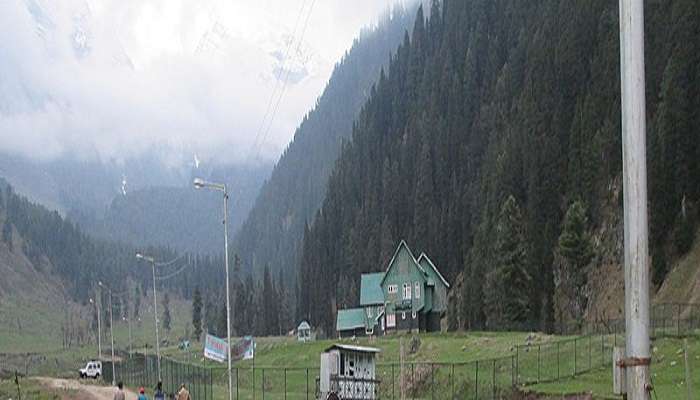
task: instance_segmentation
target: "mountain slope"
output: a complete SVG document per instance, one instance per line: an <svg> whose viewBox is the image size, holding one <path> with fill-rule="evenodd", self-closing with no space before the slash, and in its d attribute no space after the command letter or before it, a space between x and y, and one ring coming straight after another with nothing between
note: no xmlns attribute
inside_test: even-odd
<svg viewBox="0 0 700 400"><path fill-rule="evenodd" d="M566 318L555 295L562 290L561 272L571 270L558 249L564 213L576 199L584 205L587 232L619 229L621 156L619 101L619 33L616 4L604 0L519 2L493 2L488 0L446 1L432 4L431 18L425 21L420 9L411 39L403 42L364 108L329 180L326 198L302 244L300 313L329 330L334 326L334 302L344 278L357 279L359 273L382 270L400 238L406 240L414 251L428 253L449 281L463 280L464 284L451 305L450 327L495 328L511 327L551 329L556 319ZM655 284L663 282L669 265L692 244L700 185L699 151L700 89L698 11L695 0L676 0L662 4L647 2L647 85L651 239ZM610 259L620 269L621 249L595 242L588 266L595 269ZM514 287L518 319L509 319L500 306ZM586 290L580 303L586 305Z"/></svg>
<svg viewBox="0 0 700 400"><path fill-rule="evenodd" d="M312 111L304 118L296 132L293 140L278 161L269 180L263 186L252 210L234 240L234 249L240 255L244 268L261 272L264 265L269 264L273 271L283 270L288 277L296 278L294 267L298 258L304 227L318 208L324 196L327 179L343 143L349 138L354 120L360 108L368 96L381 68L387 64L391 52L395 49L412 20L413 11L396 8L377 27L364 31L343 58L336 66L326 88Z"/></svg>

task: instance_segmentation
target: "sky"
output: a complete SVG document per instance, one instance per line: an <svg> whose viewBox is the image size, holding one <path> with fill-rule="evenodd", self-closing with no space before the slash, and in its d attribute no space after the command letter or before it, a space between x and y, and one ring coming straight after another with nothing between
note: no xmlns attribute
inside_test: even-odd
<svg viewBox="0 0 700 400"><path fill-rule="evenodd" d="M0 0L0 152L45 161L61 158L123 162L131 158L155 155L168 165L177 166L194 159L229 164L275 160L290 140L303 115L312 108L330 76L331 71L363 27L373 24L392 4L406 0L263 0L252 1L178 0Z"/></svg>

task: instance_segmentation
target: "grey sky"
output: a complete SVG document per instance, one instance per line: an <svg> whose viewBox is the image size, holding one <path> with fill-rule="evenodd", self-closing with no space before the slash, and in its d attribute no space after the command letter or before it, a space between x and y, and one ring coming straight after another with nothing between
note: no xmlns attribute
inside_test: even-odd
<svg viewBox="0 0 700 400"><path fill-rule="evenodd" d="M298 123L320 94L334 65L350 46L362 27L374 23L381 12L400 0L278 0L238 1L189 0L9 0L0 3L0 151L39 159L52 159L61 156L108 160L122 160L154 151L167 162L176 165L190 161L196 153L201 160L237 162L258 156L268 159L275 158L291 138ZM289 79L276 117L262 145L262 133L254 145L273 91L282 89L276 77L288 74Z"/></svg>

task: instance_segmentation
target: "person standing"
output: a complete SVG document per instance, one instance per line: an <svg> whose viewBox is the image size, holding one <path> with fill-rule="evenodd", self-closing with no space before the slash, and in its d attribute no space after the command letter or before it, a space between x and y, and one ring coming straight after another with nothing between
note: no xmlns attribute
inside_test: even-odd
<svg viewBox="0 0 700 400"><path fill-rule="evenodd" d="M179 391L178 392L176 400L191 400L191 398L189 392L186 387L184 383L182 383Z"/></svg>
<svg viewBox="0 0 700 400"><path fill-rule="evenodd" d="M113 400L125 400L125 394L123 388L123 383L118 381L117 388L115 391L113 398Z"/></svg>
<svg viewBox="0 0 700 400"><path fill-rule="evenodd" d="M160 380L157 384L154 394L153 400L165 400L165 395L162 389L162 383Z"/></svg>
<svg viewBox="0 0 700 400"><path fill-rule="evenodd" d="M145 389L142 387L139 388L139 392L138 399L136 400L148 400L147 396L145 394Z"/></svg>

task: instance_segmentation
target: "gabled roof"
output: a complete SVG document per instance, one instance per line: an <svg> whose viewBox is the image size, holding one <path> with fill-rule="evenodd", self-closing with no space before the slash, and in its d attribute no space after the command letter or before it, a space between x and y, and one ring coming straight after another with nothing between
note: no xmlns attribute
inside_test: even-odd
<svg viewBox="0 0 700 400"><path fill-rule="evenodd" d="M336 325L336 331L352 330L360 328L365 328L365 313L364 309L360 308L354 308L350 309L346 309L338 310Z"/></svg>
<svg viewBox="0 0 700 400"><path fill-rule="evenodd" d="M422 266L424 270L432 270L448 289L450 286L449 284L425 253L421 253L418 260L418 264Z"/></svg>
<svg viewBox="0 0 700 400"><path fill-rule="evenodd" d="M413 261L415 265L419 270L425 274L425 272L418 262L417 262L410 249L406 243L405 240L401 240L390 261L385 272L380 284L384 284L383 283L389 271L392 267L397 256L402 249L405 249L408 253Z"/></svg>
<svg viewBox="0 0 700 400"><path fill-rule="evenodd" d="M360 303L361 306L384 304L384 294L381 287L381 283L385 274L386 273L381 272L377 273L361 274Z"/></svg>
<svg viewBox="0 0 700 400"><path fill-rule="evenodd" d="M301 322L298 327L297 330L311 329L310 324L306 321L305 320Z"/></svg>
<svg viewBox="0 0 700 400"><path fill-rule="evenodd" d="M352 351L358 352L375 353L379 353L381 350L377 348L360 346L353 345L337 344L333 344L333 345L324 350L324 352L328 352L328 351L336 349Z"/></svg>

